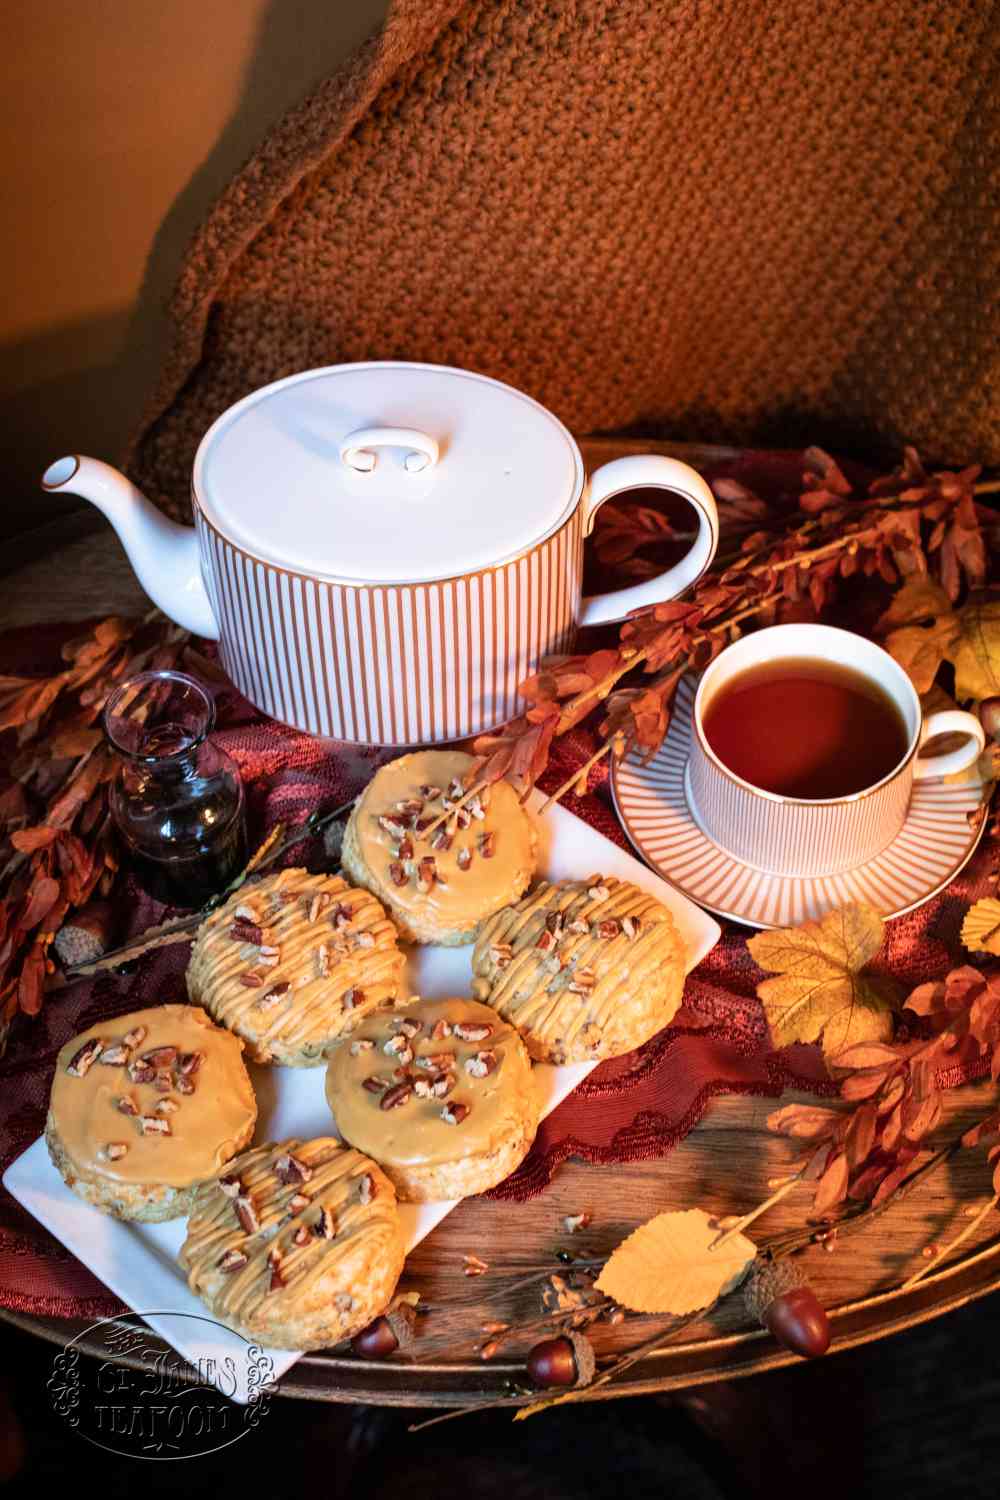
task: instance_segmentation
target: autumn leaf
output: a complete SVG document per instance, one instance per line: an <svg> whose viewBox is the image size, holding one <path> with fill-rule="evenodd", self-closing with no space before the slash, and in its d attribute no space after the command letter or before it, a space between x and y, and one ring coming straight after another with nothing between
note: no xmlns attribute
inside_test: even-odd
<svg viewBox="0 0 1000 1500"><path fill-rule="evenodd" d="M949 649L948 656L955 666L955 696L961 700L980 700L1000 693L1000 600L981 603L970 603L958 612L957 618L960 626L960 633L954 645Z"/></svg>
<svg viewBox="0 0 1000 1500"><path fill-rule="evenodd" d="M737 1233L713 1250L720 1233L716 1221L701 1208L661 1213L636 1229L608 1258L595 1287L623 1306L638 1312L683 1315L707 1306L737 1285L756 1256L756 1246L745 1236Z"/></svg>
<svg viewBox="0 0 1000 1500"><path fill-rule="evenodd" d="M985 898L976 902L966 914L961 931L961 941L966 948L975 951L984 951L1000 955L1000 901L993 898Z"/></svg>
<svg viewBox="0 0 1000 1500"><path fill-rule="evenodd" d="M894 597L889 607L876 624L874 635L909 675L919 693L928 693L943 660L948 657L959 636L961 625L943 588L924 576L911 580Z"/></svg>
<svg viewBox="0 0 1000 1500"><path fill-rule="evenodd" d="M891 982L862 972L882 945L883 923L877 911L857 902L826 915L821 921L809 920L799 927L760 933L748 941L749 951L758 964L775 976L757 985L776 1048L800 1042L821 1041L827 1059L862 1041L887 1041L892 1034L896 994Z"/></svg>

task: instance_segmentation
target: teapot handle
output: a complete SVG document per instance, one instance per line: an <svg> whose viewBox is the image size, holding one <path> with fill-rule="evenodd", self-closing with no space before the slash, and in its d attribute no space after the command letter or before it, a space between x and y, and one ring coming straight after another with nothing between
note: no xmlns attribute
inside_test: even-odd
<svg viewBox="0 0 1000 1500"><path fill-rule="evenodd" d="M708 484L694 469L679 460L657 455L636 455L614 460L601 466L592 474L582 502L585 508L584 536L591 535L597 511L607 500L628 490L640 487L660 487L679 495L690 503L696 514L699 526L698 534L688 553L670 569L637 585L585 598L581 601L578 623L584 627L622 619L633 610L674 598L699 579L711 563L718 545L719 527L716 504Z"/></svg>

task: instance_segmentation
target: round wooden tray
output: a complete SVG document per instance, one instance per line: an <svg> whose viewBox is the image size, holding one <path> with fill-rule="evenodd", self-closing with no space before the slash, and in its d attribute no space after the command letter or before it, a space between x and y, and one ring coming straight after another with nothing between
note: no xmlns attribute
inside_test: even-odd
<svg viewBox="0 0 1000 1500"><path fill-rule="evenodd" d="M536 1334L486 1364L476 1354L484 1321L521 1321L542 1314L537 1287L510 1298L503 1290L525 1264L552 1260L560 1247L585 1255L607 1254L639 1221L668 1208L698 1205L718 1215L744 1212L767 1195L769 1179L788 1174L792 1144L767 1133L764 1122L774 1100L729 1095L712 1100L700 1125L664 1160L603 1167L570 1160L544 1194L523 1205L470 1198L410 1255L401 1287L418 1290L427 1308L409 1352L381 1362L363 1361L339 1349L304 1356L280 1381L279 1393L297 1398L431 1408L481 1404L503 1398L506 1381L524 1379L523 1355ZM921 1253L930 1242L950 1240L968 1221L965 1214L989 1198L989 1174L981 1151L962 1152L869 1227L842 1240L832 1254L815 1247L806 1255L806 1269L819 1296L832 1311L833 1352L887 1336L949 1311L1000 1287L1000 1245L992 1241L989 1219L963 1247L962 1256L905 1293L898 1285L921 1264ZM91 616L98 598L103 609L132 612L146 604L111 533L104 528L7 579L7 619L12 625ZM711 1320L685 1328L676 1343L631 1368L623 1378L594 1393L594 1399L681 1390L794 1362L767 1334L751 1327L735 1296ZM993 1091L988 1083L948 1095L939 1137L948 1139L981 1112ZM803 1224L810 1190L803 1185L760 1219L752 1232L759 1239ZM90 1324L0 1312L4 1319L60 1346ZM654 1319L592 1330L599 1357L651 1335ZM587 461L595 463L628 451L654 447L697 461L705 452L663 444L585 443ZM586 1232L568 1237L562 1218L587 1210L594 1218ZM474 1279L462 1274L466 1253L488 1261L490 1273ZM80 1346L90 1354L109 1357L98 1332L86 1335Z"/></svg>

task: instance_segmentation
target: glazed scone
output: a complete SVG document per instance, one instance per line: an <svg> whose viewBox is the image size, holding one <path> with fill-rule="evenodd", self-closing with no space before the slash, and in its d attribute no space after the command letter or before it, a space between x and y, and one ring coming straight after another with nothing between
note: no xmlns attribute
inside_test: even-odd
<svg viewBox="0 0 1000 1500"><path fill-rule="evenodd" d="M217 1181L204 1184L196 1195L179 1261L191 1287L212 1313L252 1340L283 1348L305 1350L327 1347L353 1335L386 1310L404 1264L405 1250L393 1186L373 1162L331 1138L264 1144L241 1155Z"/></svg>
<svg viewBox="0 0 1000 1500"><path fill-rule="evenodd" d="M668 1024L680 1005L685 972L685 949L669 911L634 885L595 875L584 881L541 882L527 897L493 916L481 929L473 955L473 993L518 1028L533 1059L559 1064L610 1058L631 1051Z"/></svg>
<svg viewBox="0 0 1000 1500"><path fill-rule="evenodd" d="M397 946L396 928L368 890L350 887L342 877L308 873L305 869L286 869L238 892L198 928L187 973L188 995L222 1024L243 1038L254 1061L291 1066L322 1065L336 1037L352 1030L367 1012L394 1002L399 991L405 958Z"/></svg>
<svg viewBox="0 0 1000 1500"><path fill-rule="evenodd" d="M517 898L527 888L535 870L537 837L533 824L508 782L498 782L483 792L480 798L455 812L428 836L423 832L463 790L462 781L475 762L472 756L453 750L425 750L403 756L380 768L355 806L344 834L342 866L351 879L371 890L389 908L403 936L417 942L451 946L471 943L482 920Z"/></svg>
<svg viewBox="0 0 1000 1500"><path fill-rule="evenodd" d="M119 1219L161 1221L187 1214L199 1183L214 1177L251 1139L258 1114L254 1092L242 1058L243 1042L212 1023L203 1009L175 1004L150 1008L92 1027L73 1038L59 1052L44 1135L52 1160L70 1189L93 1206Z"/></svg>
<svg viewBox="0 0 1000 1500"><path fill-rule="evenodd" d="M485 1191L512 1173L531 1147L538 1126L539 1108L528 1054L518 1034L486 1007L465 998L416 1002L398 1011L371 1015L334 1049L327 1072L326 1096L340 1133L347 1141L377 1161L394 1184L401 1201L442 1201Z"/></svg>

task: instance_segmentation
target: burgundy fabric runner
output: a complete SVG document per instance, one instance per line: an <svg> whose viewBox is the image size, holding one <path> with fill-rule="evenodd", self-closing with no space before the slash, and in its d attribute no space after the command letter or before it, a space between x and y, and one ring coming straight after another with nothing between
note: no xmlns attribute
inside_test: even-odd
<svg viewBox="0 0 1000 1500"><path fill-rule="evenodd" d="M662 1157L692 1129L716 1094L737 1093L776 1097L788 1086L830 1092L816 1049L798 1047L773 1053L754 986L761 975L745 949L746 930L727 923L722 941L689 977L678 1021L635 1052L599 1067L542 1125L531 1153L515 1174L491 1193L496 1198L523 1200L542 1191L562 1162L572 1155L600 1164ZM188 943L150 953L127 972L78 983L48 998L38 1019L19 1022L0 1066L0 1172L43 1130L52 1069L59 1049L72 1034L96 1022L157 1002L184 1002ZM294 824L316 809L328 810L356 795L380 762L396 753L325 744L263 718L233 691L220 694L217 740L236 759L247 785L252 838L258 839L277 821ZM100 1317L120 1310L121 1304L6 1193L0 1189L0 1306L52 1316ZM945 972L961 955L958 933L965 905L983 891L994 854L986 842L953 885L918 911L891 923L881 965L908 987ZM563 805L622 847L629 847L612 808L605 764L593 768L585 797L567 796ZM0 645L0 663L6 670L42 670L46 642L57 644L66 629L10 633ZM594 732L582 727L559 741L542 788L557 788L598 746ZM119 896L127 908L127 931L134 934L169 914L129 884ZM324 852L319 838L288 853L287 860L322 867ZM750 484L760 476L729 466Z"/></svg>

